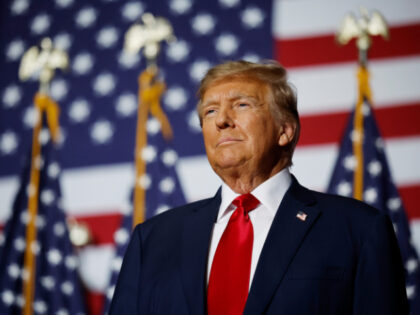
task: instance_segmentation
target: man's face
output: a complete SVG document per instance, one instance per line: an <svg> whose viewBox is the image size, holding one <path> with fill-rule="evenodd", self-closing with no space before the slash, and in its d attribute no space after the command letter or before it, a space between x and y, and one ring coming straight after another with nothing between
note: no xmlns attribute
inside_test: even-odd
<svg viewBox="0 0 420 315"><path fill-rule="evenodd" d="M279 142L281 127L275 121L270 108L271 90L264 84L257 81L238 78L237 79L221 81L210 86L203 96L201 109L202 125L205 147L210 164L219 176L222 176L224 171L231 171L245 169L250 172L263 173L270 172L279 159L281 152L281 146Z"/></svg>

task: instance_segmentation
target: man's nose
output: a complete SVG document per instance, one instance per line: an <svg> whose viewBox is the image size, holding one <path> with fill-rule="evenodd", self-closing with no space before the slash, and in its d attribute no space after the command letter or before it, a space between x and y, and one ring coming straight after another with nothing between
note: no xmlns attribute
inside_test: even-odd
<svg viewBox="0 0 420 315"><path fill-rule="evenodd" d="M218 128L223 129L228 127L232 127L233 125L232 115L231 111L227 108L225 108L221 107L218 112L217 115L216 120L216 124Z"/></svg>

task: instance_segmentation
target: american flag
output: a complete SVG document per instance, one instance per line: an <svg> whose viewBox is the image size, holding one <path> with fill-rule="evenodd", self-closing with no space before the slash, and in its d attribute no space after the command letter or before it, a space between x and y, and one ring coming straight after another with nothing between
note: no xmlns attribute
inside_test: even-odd
<svg viewBox="0 0 420 315"><path fill-rule="evenodd" d="M357 11L362 1L337 1L283 0L232 0L200 1L196 0L128 1L99 0L94 2L67 0L4 0L0 5L1 40L0 123L0 222L5 222L11 211L12 199L18 188L19 159L29 147L33 113L30 104L37 86L35 82L23 85L17 79L18 62L24 50L37 43L45 36L50 36L56 45L68 51L71 61L70 72L58 73L52 83L51 92L62 108L61 125L65 136L61 150L63 174L62 179L64 209L68 215L87 224L93 235L93 244L80 250L81 267L80 272L91 296L91 308L99 315L103 296L108 286L115 249L113 234L119 227L129 200L135 173L133 168L137 100L137 76L145 67L144 57L128 55L122 51L124 33L145 11L167 18L173 25L177 41L163 45L158 64L168 89L162 100L162 105L168 116L175 133L172 147L177 157L174 166L187 201L192 201L213 195L221 183L208 164L201 138L201 132L195 110L198 81L209 67L224 60L241 59L254 60L277 59L289 69L291 82L297 87L303 129L300 144L296 150L292 171L302 183L311 188L326 190L338 152L338 144L356 96L355 76L357 55L355 47L340 48L334 44L334 33L348 10ZM390 167L413 227L413 238L420 248L420 212L415 203L420 187L420 171L416 161L420 160L420 104L420 57L419 37L420 19L419 0L387 1L371 0L364 5L369 9L378 9L390 21L391 41L374 40L371 58L372 85L379 126L383 135Z"/></svg>
<svg viewBox="0 0 420 315"><path fill-rule="evenodd" d="M406 291L410 304L411 314L415 315L420 313L420 272L418 256L413 246L407 218L403 204L401 200L397 189L392 180L384 150L384 142L379 132L372 108L368 102L363 103L363 134L362 138L363 164L363 201L389 215L393 223L395 232L397 236L406 273ZM329 193L337 194L349 197L354 196L354 175L357 162L353 148L354 137L358 137L354 125L354 120L355 112L353 112L349 119L328 189Z"/></svg>
<svg viewBox="0 0 420 315"><path fill-rule="evenodd" d="M30 214L28 210L28 195L32 192L29 183L31 159L28 159L21 177L20 187L13 206L12 215L7 222L2 236L0 248L0 313L5 315L22 314L22 309L26 303L33 303L30 307L35 314L74 314L81 315L86 314L84 298L82 288L77 270L78 264L78 258L73 252L73 247L69 238L65 214L61 207L61 195L59 183L61 169L56 150L52 144L48 130L44 129L41 133L42 149L40 163L40 173L38 210L35 222L37 231L36 241L27 245L26 232ZM31 271L25 269L24 264L25 250L29 247L35 255L35 265L34 296L32 301L26 301L23 289L23 280Z"/></svg>

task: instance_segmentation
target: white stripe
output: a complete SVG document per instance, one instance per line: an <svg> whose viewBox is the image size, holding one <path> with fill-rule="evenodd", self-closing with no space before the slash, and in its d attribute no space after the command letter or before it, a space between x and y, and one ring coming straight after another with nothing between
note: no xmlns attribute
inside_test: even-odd
<svg viewBox="0 0 420 315"><path fill-rule="evenodd" d="M114 246L112 245L102 245L100 246L87 246L79 250L78 254L79 254L80 265L78 269L82 280L88 290L98 293L105 293L109 282L112 270L112 263L115 251Z"/></svg>
<svg viewBox="0 0 420 315"><path fill-rule="evenodd" d="M342 63L331 66L307 67L301 69L297 68L289 70L289 78L291 83L297 88L299 112L302 115L331 112L347 111L351 110L354 105L357 98L357 90L356 79L357 67L355 63ZM384 107L396 104L418 102L420 101L420 56L418 57L396 58L384 60L378 60L370 62L371 86L373 97L374 107Z"/></svg>
<svg viewBox="0 0 420 315"><path fill-rule="evenodd" d="M104 214L118 210L129 201L133 170L131 163L122 164L89 168L67 170L63 172L62 183L65 209L72 215L81 215ZM302 184L308 187L319 190L325 190L328 184L338 151L338 145L322 145L298 147L293 158L294 164L291 170ZM420 183L420 169L417 164L420 159L420 136L389 139L385 141L385 148L394 180L397 185L411 185ZM188 201L192 201L213 196L220 184L220 180L214 173L208 164L207 157L203 156L180 158L177 167L177 172ZM2 210L0 214L0 222L4 222L5 218L9 215L17 184L17 177L7 177L0 179L0 193L2 201ZM11 189L8 185L16 187Z"/></svg>
<svg viewBox="0 0 420 315"><path fill-rule="evenodd" d="M413 245L416 247L417 251L417 252L420 256L420 219L415 219L410 222L410 225L412 236Z"/></svg>
<svg viewBox="0 0 420 315"><path fill-rule="evenodd" d="M333 1L327 0L302 0L298 1L294 0L274 0L273 17L273 32L276 38L285 39L314 36L315 35L332 34L336 33L344 17L347 13L352 12L358 16L360 15L359 7L363 6L370 11L377 10L385 17L389 25L394 26L420 22L420 0L401 0L397 1L393 0L354 0L350 1L338 0Z"/></svg>

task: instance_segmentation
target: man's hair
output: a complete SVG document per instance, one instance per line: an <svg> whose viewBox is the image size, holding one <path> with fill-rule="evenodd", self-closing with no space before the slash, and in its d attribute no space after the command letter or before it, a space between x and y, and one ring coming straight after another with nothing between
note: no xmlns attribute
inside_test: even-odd
<svg viewBox="0 0 420 315"><path fill-rule="evenodd" d="M197 106L197 110L201 124L202 120L201 106L204 94L212 85L226 80L235 79L255 80L264 84L271 90L272 98L270 106L273 115L276 121L280 124L287 122L294 122L296 126L294 137L287 147L285 152L289 159L289 165L291 165L292 156L300 135L300 122L297 107L297 97L293 87L287 80L287 70L275 61L269 61L262 63L254 63L241 60L242 61L229 61L218 65L210 69L201 81L197 94L199 98L199 102Z"/></svg>

